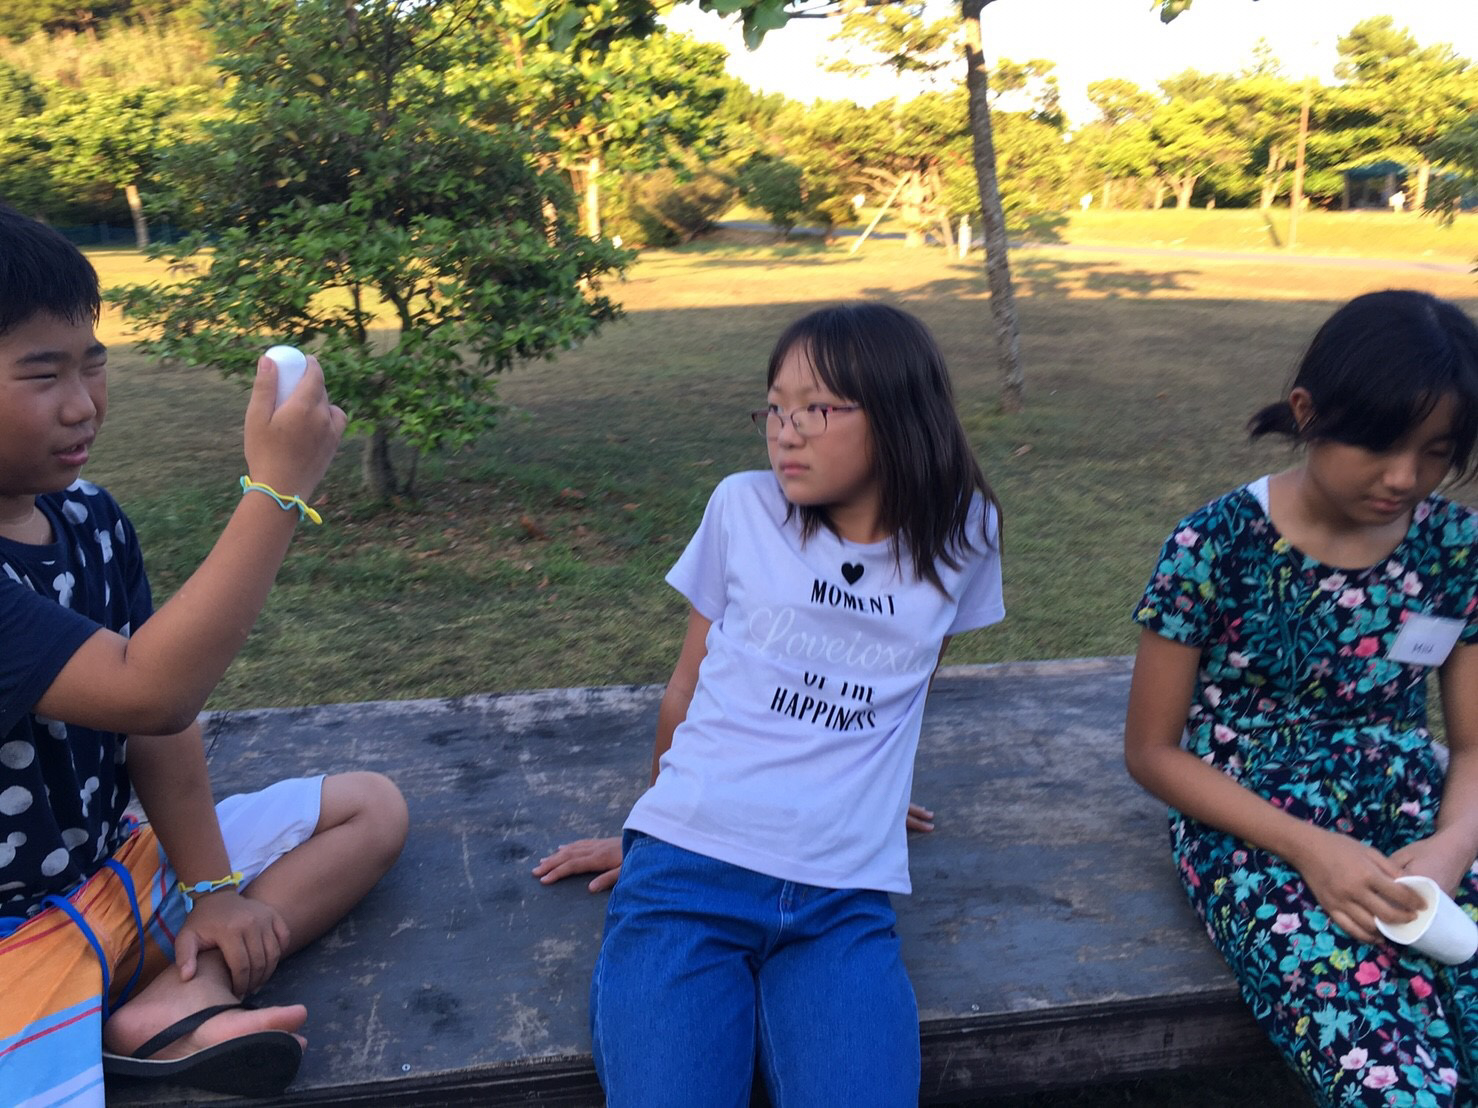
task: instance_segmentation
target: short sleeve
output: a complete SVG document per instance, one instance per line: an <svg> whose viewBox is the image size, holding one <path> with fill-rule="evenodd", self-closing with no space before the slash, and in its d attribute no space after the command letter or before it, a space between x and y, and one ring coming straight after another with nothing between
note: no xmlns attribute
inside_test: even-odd
<svg viewBox="0 0 1478 1108"><path fill-rule="evenodd" d="M719 622L727 603L727 558L728 546L726 526L729 517L734 488L733 478L728 478L719 484L710 498L699 526L683 553L666 576L666 581L686 598L698 613L711 622Z"/></svg>
<svg viewBox="0 0 1478 1108"><path fill-rule="evenodd" d="M979 512L988 512L988 521L984 530L987 541L985 549L975 553L971 570L965 575L954 618L946 633L952 635L988 626L1003 620L1005 613L1002 584L1002 569L999 540L999 518L994 506L988 505L981 498L976 500L977 510L971 521L972 532L978 526Z"/></svg>
<svg viewBox="0 0 1478 1108"><path fill-rule="evenodd" d="M1459 637L1459 642L1468 645L1478 643L1478 512L1453 505L1455 517L1443 527L1443 543L1447 550L1447 561L1462 577L1466 600L1459 603L1465 625Z"/></svg>
<svg viewBox="0 0 1478 1108"><path fill-rule="evenodd" d="M121 564L122 578L126 592L125 603L128 619L126 633L130 634L153 614L152 595L138 538L130 520L120 512L117 523L114 528L116 536L115 548Z"/></svg>
<svg viewBox="0 0 1478 1108"><path fill-rule="evenodd" d="M101 628L95 622L40 595L0 570L0 734L7 734L23 716L31 710L80 646Z"/></svg>
<svg viewBox="0 0 1478 1108"><path fill-rule="evenodd" d="M1134 615L1134 620L1145 628L1165 638L1191 646L1202 646L1209 640L1217 601L1216 574L1218 543L1211 517L1204 512L1185 519L1164 543L1153 573Z"/></svg>

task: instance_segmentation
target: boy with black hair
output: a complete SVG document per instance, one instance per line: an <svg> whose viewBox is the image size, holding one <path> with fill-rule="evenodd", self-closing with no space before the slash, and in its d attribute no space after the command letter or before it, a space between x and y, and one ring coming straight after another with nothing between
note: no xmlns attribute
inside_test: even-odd
<svg viewBox="0 0 1478 1108"><path fill-rule="evenodd" d="M280 960L329 929L375 884L399 854L408 825L404 800L390 780L371 772L292 780L213 805L196 716L258 616L309 495L327 470L346 420L327 398L316 360L284 406L274 409L276 366L263 358L247 410L243 438L249 483L213 551L174 596L155 613L134 530L111 496L79 477L107 409L106 350L93 334L101 306L96 273L80 252L54 231L0 205L0 998L0 1088L9 1104L103 1105L103 1073L145 1076L245 1095L273 1095L292 1081L302 1055L303 1006L250 1009L240 1002L269 978ZM139 827L124 810L135 796L149 821Z"/></svg>

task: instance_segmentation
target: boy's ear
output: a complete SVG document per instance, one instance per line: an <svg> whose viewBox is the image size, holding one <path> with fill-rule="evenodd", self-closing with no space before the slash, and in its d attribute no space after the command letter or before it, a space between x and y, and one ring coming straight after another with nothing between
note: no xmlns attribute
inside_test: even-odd
<svg viewBox="0 0 1478 1108"><path fill-rule="evenodd" d="M1297 387L1290 391L1288 402L1294 422L1300 435L1314 418L1316 413L1311 392L1307 388Z"/></svg>

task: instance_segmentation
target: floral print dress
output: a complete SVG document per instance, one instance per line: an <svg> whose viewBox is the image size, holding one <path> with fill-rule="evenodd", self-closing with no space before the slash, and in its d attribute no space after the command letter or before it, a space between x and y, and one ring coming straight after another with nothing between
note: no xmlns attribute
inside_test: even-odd
<svg viewBox="0 0 1478 1108"><path fill-rule="evenodd" d="M1157 634L1202 649L1198 678L1187 726L1188 749L1293 815L1358 838L1387 854L1433 833L1444 773L1426 725L1426 667L1387 657L1403 625L1415 613L1460 623L1459 642L1478 643L1478 514L1434 495L1419 505L1402 544L1375 566L1358 570L1332 568L1302 554L1277 532L1267 513L1266 477L1214 501L1184 520L1167 542L1134 619ZM1478 1104L1478 962L1450 968L1394 945L1358 942L1329 920L1294 869L1280 858L1171 810L1171 844L1187 894L1235 975L1257 1020L1321 1104L1423 1106ZM1470 873L1456 899L1478 918L1478 877Z"/></svg>

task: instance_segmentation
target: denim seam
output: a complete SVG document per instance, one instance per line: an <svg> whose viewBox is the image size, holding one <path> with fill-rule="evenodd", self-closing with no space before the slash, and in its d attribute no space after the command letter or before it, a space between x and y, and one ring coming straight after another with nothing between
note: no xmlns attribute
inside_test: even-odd
<svg viewBox="0 0 1478 1108"><path fill-rule="evenodd" d="M784 1108L786 1097L781 1084L779 1068L774 1061L774 1039L769 1025L763 990L759 988L757 980L756 985L756 1008L761 1048L760 1055L764 1077L773 1108Z"/></svg>

